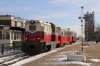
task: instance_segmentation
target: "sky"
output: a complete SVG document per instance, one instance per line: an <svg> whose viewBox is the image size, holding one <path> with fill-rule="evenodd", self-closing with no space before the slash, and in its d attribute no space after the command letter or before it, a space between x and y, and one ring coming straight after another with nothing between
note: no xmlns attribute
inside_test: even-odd
<svg viewBox="0 0 100 66"><path fill-rule="evenodd" d="M73 31L77 32L77 35L81 35L81 24L80 19L77 18L80 16L81 16L81 10L82 12L81 6L84 6L83 10L83 14L86 14L87 11L91 13L92 13L93 10L95 13L95 20L97 21L94 21L100 23L100 18L99 20L100 14L99 15L100 11L100 0L0 0L0 15L4 15L7 14L12 15L26 19L33 20L31 19L36 20L42 20L44 22L51 22L57 25L58 26L66 28L70 28L71 31Z"/></svg>

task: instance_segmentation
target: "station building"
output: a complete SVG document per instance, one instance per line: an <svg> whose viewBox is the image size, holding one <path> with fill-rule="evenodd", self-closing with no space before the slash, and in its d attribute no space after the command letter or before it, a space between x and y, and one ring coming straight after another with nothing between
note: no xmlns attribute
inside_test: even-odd
<svg viewBox="0 0 100 66"><path fill-rule="evenodd" d="M24 36L25 26L26 20L22 18L10 15L0 15L0 44L12 43L17 42L24 41Z"/></svg>

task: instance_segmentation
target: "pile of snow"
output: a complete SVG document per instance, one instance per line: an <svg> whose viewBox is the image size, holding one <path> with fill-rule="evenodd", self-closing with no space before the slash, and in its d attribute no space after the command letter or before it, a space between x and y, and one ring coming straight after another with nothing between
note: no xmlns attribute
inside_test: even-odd
<svg viewBox="0 0 100 66"><path fill-rule="evenodd" d="M86 56L84 55L80 55L72 54L68 54L67 56L67 60L72 61L80 61L85 62L86 60Z"/></svg>

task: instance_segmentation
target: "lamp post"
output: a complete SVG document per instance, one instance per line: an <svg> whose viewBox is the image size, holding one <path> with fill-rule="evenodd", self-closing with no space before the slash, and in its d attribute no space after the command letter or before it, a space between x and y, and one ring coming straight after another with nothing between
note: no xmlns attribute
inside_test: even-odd
<svg viewBox="0 0 100 66"><path fill-rule="evenodd" d="M85 7L81 6L81 17L78 18L81 19L81 42L82 48L81 48L83 52L83 17L84 19L83 14L83 8Z"/></svg>

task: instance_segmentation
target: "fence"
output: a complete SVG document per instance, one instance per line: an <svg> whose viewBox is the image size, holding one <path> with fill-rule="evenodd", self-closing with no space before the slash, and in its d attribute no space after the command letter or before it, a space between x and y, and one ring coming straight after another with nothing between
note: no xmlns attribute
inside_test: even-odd
<svg viewBox="0 0 100 66"><path fill-rule="evenodd" d="M0 44L0 54L8 53L15 52L19 50L21 50L21 46L22 42L20 41L13 41L13 43Z"/></svg>

